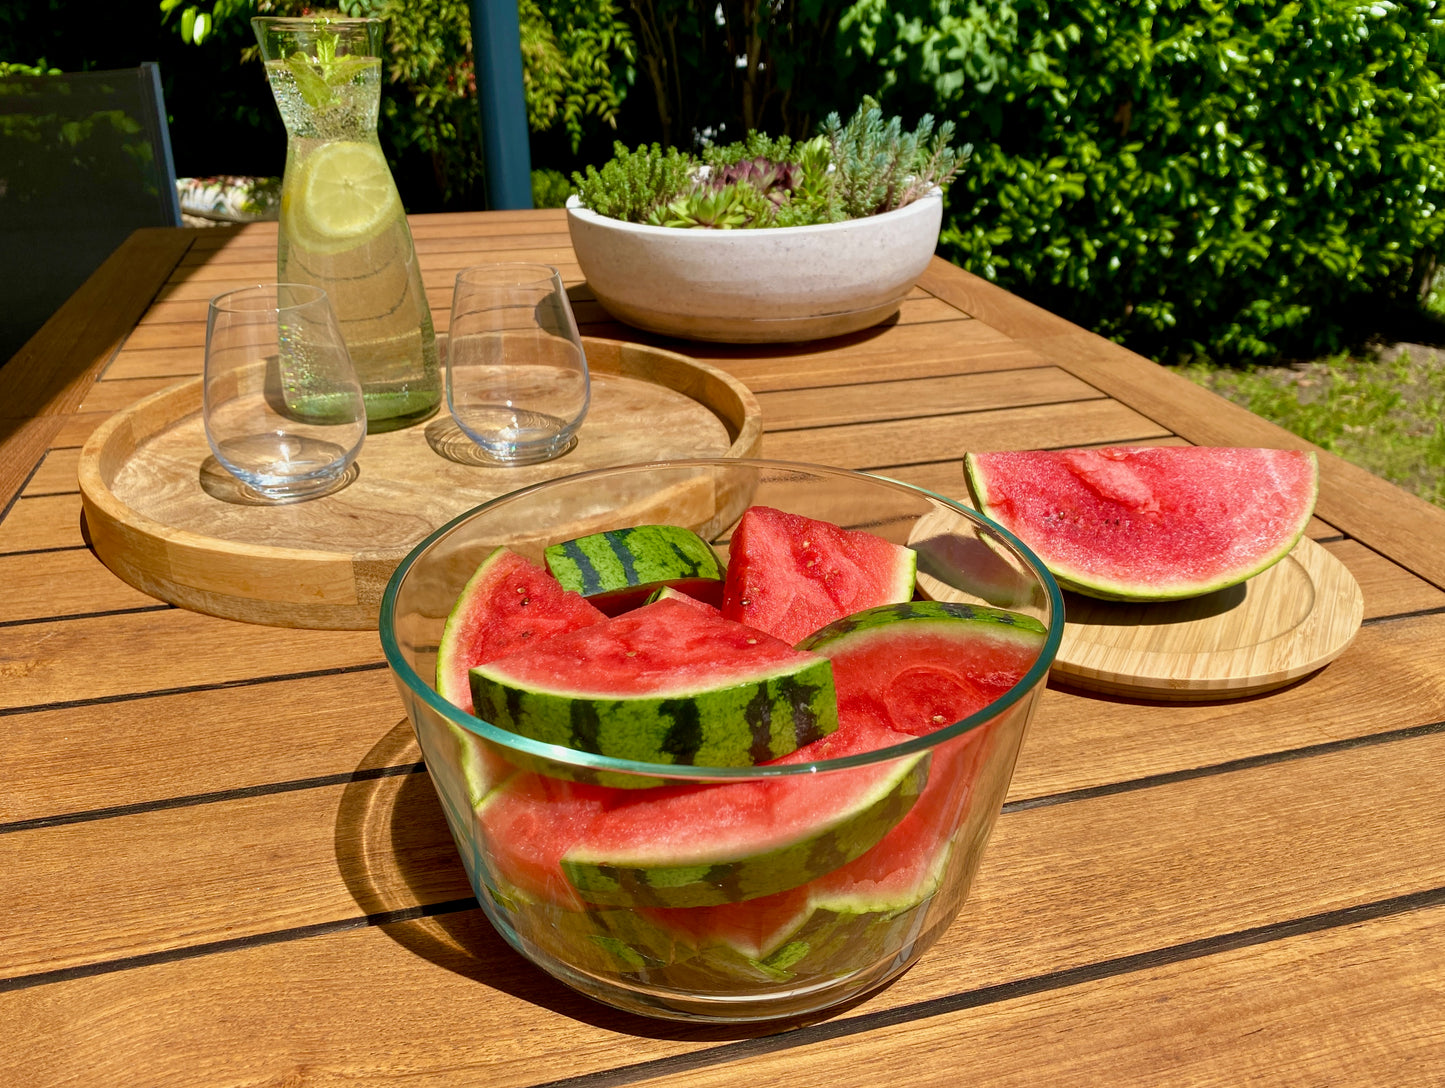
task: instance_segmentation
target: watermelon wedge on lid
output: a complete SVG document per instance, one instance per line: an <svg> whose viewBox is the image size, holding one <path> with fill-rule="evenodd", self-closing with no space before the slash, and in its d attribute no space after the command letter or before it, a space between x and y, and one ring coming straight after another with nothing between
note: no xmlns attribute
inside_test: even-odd
<svg viewBox="0 0 1445 1088"><path fill-rule="evenodd" d="M1318 466L1313 452L1255 448L1205 447L1116 447L1092 449L968 453L964 463L969 489L979 510L1019 537L1038 555L1064 588L1102 599L1141 601L1173 600L1195 597L1243 582L1281 560L1295 545L1311 518L1318 490Z"/></svg>

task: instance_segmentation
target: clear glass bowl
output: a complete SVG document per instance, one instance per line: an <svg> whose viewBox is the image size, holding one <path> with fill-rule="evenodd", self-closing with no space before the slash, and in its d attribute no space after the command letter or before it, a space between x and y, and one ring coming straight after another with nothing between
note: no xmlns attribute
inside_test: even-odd
<svg viewBox="0 0 1445 1088"><path fill-rule="evenodd" d="M525 957L578 991L616 1007L652 1016L701 1021L771 1020L811 1014L873 989L905 970L952 922L966 897L1061 637L1064 610L1058 587L1040 562L1013 537L967 508L912 486L844 470L775 462L719 459L640 464L579 474L510 493L469 512L432 534L402 562L387 587L380 613L381 641L476 895L493 926ZM495 547L505 545L540 563L545 546L604 529L661 523L685 525L711 541L723 559L735 520L753 503L872 532L918 551L920 596L999 607L1034 618L1046 629L1038 656L1015 683L977 713L891 747L812 762L722 768L630 762L537 742L486 723L443 700L434 689L437 648L444 623L468 577ZM748 880L726 861L689 876L688 905L680 905L602 864L591 871L619 876L607 892L576 890L571 843L596 821L627 820L646 829L725 817L810 820L839 796L858 797L879 782L889 798L907 795L907 813L887 812L887 799L830 831L783 826L772 860L759 866L756 842L750 844Z"/></svg>

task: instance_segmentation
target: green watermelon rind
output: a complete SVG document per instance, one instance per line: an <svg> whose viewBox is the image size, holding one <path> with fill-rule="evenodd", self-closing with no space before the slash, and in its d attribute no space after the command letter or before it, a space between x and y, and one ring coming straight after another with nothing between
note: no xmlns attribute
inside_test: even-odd
<svg viewBox="0 0 1445 1088"><path fill-rule="evenodd" d="M549 546L543 551L547 568L562 586L591 599L657 585L676 583L721 582L725 571L713 549L695 531L675 525L645 525L591 534Z"/></svg>
<svg viewBox="0 0 1445 1088"><path fill-rule="evenodd" d="M917 600L876 606L835 621L804 639L795 648L821 654L847 641L892 633L899 622L950 625L961 623L984 625L997 637L1011 637L1041 646L1048 630L1039 620L1025 614L995 607L948 601Z"/></svg>
<svg viewBox="0 0 1445 1088"><path fill-rule="evenodd" d="M527 902L527 897L518 895L512 923L548 953L567 963L613 972L624 977L646 976L651 985L684 989L699 985L766 984L844 976L856 967L901 952L925 916L942 884L953 845L945 839L921 879L910 887L879 894L835 889L810 896L792 920L760 947L741 945L720 936L695 938L675 930L656 915L610 907L573 911ZM872 951L859 955L860 945L868 945Z"/></svg>
<svg viewBox="0 0 1445 1088"><path fill-rule="evenodd" d="M885 772L881 768L865 794L852 800L845 811L815 820L810 826L771 846L760 838L742 854L666 858L659 843L656 857L606 855L575 846L562 855L561 866L566 879L584 900L602 906L655 907L709 906L744 901L791 889L851 861L875 845L908 813L926 784L931 753L925 752L896 760Z"/></svg>
<svg viewBox="0 0 1445 1088"><path fill-rule="evenodd" d="M1308 501L1302 504L1295 530L1287 536L1282 536L1279 544L1252 564L1229 570L1214 578L1179 584L1173 589L1161 589L1157 584L1124 582L1096 578L1051 555L1046 542L1035 538L1035 534L1020 533L1020 526L1007 524L991 501L986 476L977 463L975 453L966 453L964 459L966 482L971 497L980 513L1004 525L1016 535L1020 536L1044 564L1062 588L1091 598L1120 603L1152 603L1192 599L1240 584L1264 572L1284 559L1296 546L1308 527L1318 495L1318 476L1317 467ZM1310 451L1309 460L1317 464L1316 455Z"/></svg>
<svg viewBox="0 0 1445 1088"><path fill-rule="evenodd" d="M505 657L470 670L475 714L492 724L541 742L615 758L654 764L690 764L714 767L750 766L781 757L833 731L837 725L836 698L829 661L810 657L720 679L716 685L620 697L580 689L546 688L508 676Z"/></svg>

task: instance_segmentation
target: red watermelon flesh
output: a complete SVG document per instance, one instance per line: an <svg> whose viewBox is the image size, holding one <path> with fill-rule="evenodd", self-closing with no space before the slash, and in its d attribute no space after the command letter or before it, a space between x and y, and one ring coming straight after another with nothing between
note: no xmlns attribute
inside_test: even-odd
<svg viewBox="0 0 1445 1088"><path fill-rule="evenodd" d="M1104 449L971 453L964 458L969 487L980 510L1026 542L1065 587L1099 598L1125 600L1171 600L1197 596L1244 581L1283 558L1295 545L1312 515L1318 484L1317 460L1312 452L1268 449L1191 447L1121 447Z"/></svg>
<svg viewBox="0 0 1445 1088"><path fill-rule="evenodd" d="M840 715L872 714L898 733L915 736L928 734L979 710L1014 687L1038 658L1042 638L1016 636L1012 627L982 625L965 640L949 636L946 630L922 629L908 637L905 649L891 639L858 637L840 654L819 650L832 659Z"/></svg>
<svg viewBox="0 0 1445 1088"><path fill-rule="evenodd" d="M489 794L474 811L489 863L504 881L529 896L574 912L587 907L561 872L560 857L602 815L616 790L553 778L533 772L516 773Z"/></svg>
<svg viewBox="0 0 1445 1088"><path fill-rule="evenodd" d="M505 548L498 548L480 565L463 590L446 623L438 649L437 668L437 692L468 713L474 712L468 672L473 666L508 655L557 635L604 621L607 617L578 593L564 590L554 577L542 567Z"/></svg>
<svg viewBox="0 0 1445 1088"><path fill-rule="evenodd" d="M544 641L535 639L515 655L496 655L490 662L520 684L532 683L544 688L599 695L617 696L687 692L720 686L735 664L752 672L772 665L785 666L810 657L785 642L696 607L667 597L608 619L605 623L556 634Z"/></svg>
<svg viewBox="0 0 1445 1088"><path fill-rule="evenodd" d="M909 600L913 594L917 559L912 549L885 541L865 531L848 530L826 522L762 506L754 506L745 511L731 539L722 606L723 616L759 629L792 644L837 619L872 606Z"/></svg>

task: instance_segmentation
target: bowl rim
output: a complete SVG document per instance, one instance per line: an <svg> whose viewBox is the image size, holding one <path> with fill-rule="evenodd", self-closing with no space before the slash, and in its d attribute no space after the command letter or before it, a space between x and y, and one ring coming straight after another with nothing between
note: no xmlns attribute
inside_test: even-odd
<svg viewBox="0 0 1445 1088"><path fill-rule="evenodd" d="M508 492L460 514L428 535L409 552L390 577L381 601L378 630L383 652L397 682L443 719L502 748L527 757L593 773L608 772L630 777L668 779L668 785L715 783L789 777L795 775L832 772L874 765L922 753L984 725L1008 711L1045 681L1061 644L1064 627L1064 601L1058 583L1037 555L1013 534L979 512L927 489L880 475L830 466L757 458L717 457L661 460L606 467L550 479ZM955 723L894 745L840 757L799 763L716 767L687 764L661 764L616 758L543 742L506 730L466 712L444 698L406 660L394 634L396 598L408 572L429 548L468 520L489 509L524 498L533 492L562 483L649 469L694 469L745 467L859 478L930 498L997 534L1031 567L1047 594L1050 620L1040 654L1019 681L997 699Z"/></svg>
<svg viewBox="0 0 1445 1088"><path fill-rule="evenodd" d="M795 226L718 230L693 229L636 223L603 215L580 205L580 194L570 194L565 204L570 226L574 221L649 237L713 239L772 238L795 238L803 235L834 233L846 230L857 230L883 223L889 223L908 215L916 215L936 203L941 213L943 190L936 186L928 192L905 205L880 214L857 217L836 222L809 224Z"/></svg>

